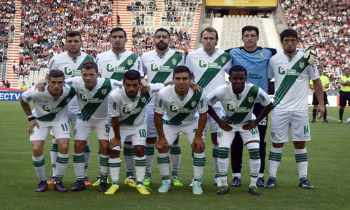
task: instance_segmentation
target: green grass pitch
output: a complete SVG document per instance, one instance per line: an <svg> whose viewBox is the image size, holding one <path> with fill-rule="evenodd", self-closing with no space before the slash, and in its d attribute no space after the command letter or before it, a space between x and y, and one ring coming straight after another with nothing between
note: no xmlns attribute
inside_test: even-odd
<svg viewBox="0 0 350 210"><path fill-rule="evenodd" d="M312 142L307 145L310 159L309 175L311 182L315 185L315 189L310 191L297 188L296 165L291 144L287 145L284 151L282 163L278 175L278 187L274 190L263 190L263 195L259 197L253 197L247 193L248 175L246 149L245 156L243 178L243 186L227 195L219 196L215 194L216 189L213 185L213 171L210 142L207 140L207 162L205 170L204 191L203 196L193 196L189 187L185 187L181 189L175 189L164 195L156 193L160 182L158 169L155 161L154 164L153 191L151 196L145 197L140 195L134 190L122 184L119 192L112 196L106 196L91 188L83 192L69 192L64 194L51 191L44 193L34 193L37 182L32 166L30 146L26 132L26 120L17 102L0 102L0 127L1 131L0 142L0 210L7 210L71 210L82 209L86 210L107 209L132 210L144 209L161 210L175 209L216 210L232 209L287 210L321 210L325 209L340 210L350 210L350 201L349 197L350 189L350 158L349 154L350 148L350 125L336 123L337 109L329 109L331 119L329 124L317 123L311 125ZM182 141L183 148L182 165L180 176L187 186L191 180L192 172L190 152L187 141ZM90 179L94 179L97 174L96 142L94 136L91 140L93 150L89 172ZM70 187L74 180L72 164L70 164L64 179L66 187ZM50 174L48 152L46 148L46 156L47 174ZM267 136L268 148L270 148L269 136ZM347 108L345 118L350 116ZM121 181L124 179L124 173L122 169ZM49 140L46 145L48 149ZM73 147L69 147L71 152Z"/></svg>

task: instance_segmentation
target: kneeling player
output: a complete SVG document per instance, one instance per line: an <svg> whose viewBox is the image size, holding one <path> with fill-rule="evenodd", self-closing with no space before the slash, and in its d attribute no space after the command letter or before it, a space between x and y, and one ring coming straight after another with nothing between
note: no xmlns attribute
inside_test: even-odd
<svg viewBox="0 0 350 210"><path fill-rule="evenodd" d="M111 93L110 98L109 111L111 112L112 122L112 126L114 133L114 137L111 143L112 147L109 152L110 156L109 161L109 166L112 183L111 187L104 194L110 195L114 194L119 188L118 181L119 183L120 157L120 147L121 143L131 142L132 148L134 148L134 158L136 177L136 188L139 193L143 195L149 195L150 191L143 185L145 175L146 163L145 151L146 135L145 112L145 108L152 96L152 94L156 92L163 87L163 84L150 84L150 90L141 89L141 77L139 72L134 70L129 70L124 75L123 84L123 88L115 90Z"/></svg>
<svg viewBox="0 0 350 210"><path fill-rule="evenodd" d="M229 151L233 140L236 134L241 135L243 142L247 146L249 153L250 183L248 193L255 195L259 195L256 184L260 167L259 144L259 133L256 126L265 115L270 112L272 108L272 104L267 93L258 87L250 83L246 83L247 73L244 67L236 65L231 68L229 74L230 83L221 86L211 93L208 97L209 109L209 113L215 120L223 130L223 134L219 137L218 142L219 147L218 150L218 167L219 175L217 181L218 190L216 194L226 194L229 190L227 180L227 174L229 162ZM220 119L214 110L210 105L219 101L224 108L226 117L224 119ZM253 114L252 115L254 104L259 103L264 106L264 108L256 120Z"/></svg>
<svg viewBox="0 0 350 210"><path fill-rule="evenodd" d="M68 142L70 137L69 132L69 126L67 112L67 105L75 95L75 90L69 86L64 84L64 75L62 71L58 70L51 70L48 76L48 83L43 92L34 88L32 88L23 93L20 99L21 105L28 118L29 124L28 130L30 135L30 140L32 144L32 150L33 154L32 158L35 171L40 180L39 187L35 190L38 192L43 192L47 190L48 186L45 173L45 162L43 153L44 145L44 141L47 137L51 129L58 143L58 153L56 167L55 190L61 192L65 192L67 191L63 184L62 180L68 161ZM33 113L28 102L33 102L34 106Z"/></svg>
<svg viewBox="0 0 350 210"><path fill-rule="evenodd" d="M159 138L156 146L159 152L158 162L160 170L160 175L162 179L162 182L158 192L165 193L169 191L171 185L169 167L169 146L173 145L174 142L180 133L187 135L189 141L192 146L193 156L193 160L194 180L192 188L193 194L199 195L203 193L201 184L205 162L204 144L203 137L203 131L205 127L207 116L207 104L205 96L202 91L194 91L190 88L191 80L191 74L189 69L185 66L178 66L174 68L173 75L173 85L168 86L159 91L155 104L155 124ZM199 120L194 116L199 112ZM163 115L165 115L164 124L163 123Z"/></svg>

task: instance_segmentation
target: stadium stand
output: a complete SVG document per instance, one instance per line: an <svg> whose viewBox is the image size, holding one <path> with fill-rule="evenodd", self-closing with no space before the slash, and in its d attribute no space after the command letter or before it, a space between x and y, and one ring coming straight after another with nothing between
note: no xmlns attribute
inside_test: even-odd
<svg viewBox="0 0 350 210"><path fill-rule="evenodd" d="M301 43L301 47L316 46L317 51L320 59L319 68L329 75L333 81L337 80L341 75L341 71L350 59L350 5L349 1L343 0L332 0L328 1L318 0L309 1L297 0L282 0L281 5L287 20L288 26L297 30L300 35Z"/></svg>

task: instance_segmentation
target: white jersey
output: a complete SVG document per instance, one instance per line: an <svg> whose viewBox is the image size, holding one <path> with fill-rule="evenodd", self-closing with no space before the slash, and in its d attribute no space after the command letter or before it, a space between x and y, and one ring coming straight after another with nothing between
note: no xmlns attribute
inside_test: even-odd
<svg viewBox="0 0 350 210"><path fill-rule="evenodd" d="M96 60L101 77L114 79L120 81L122 80L124 75L126 71L130 70L134 70L139 71L142 77L143 77L143 72L141 69L141 63L140 59L137 55L132 52L127 50L117 55L112 50L108 50L97 55Z"/></svg>
<svg viewBox="0 0 350 210"><path fill-rule="evenodd" d="M75 90L71 87L66 84L63 88L63 92L61 96L56 99L50 94L46 86L44 91L39 91L33 87L24 92L21 97L24 102L28 103L33 101L33 114L39 121L46 122L54 122L67 121L67 105L76 94Z"/></svg>
<svg viewBox="0 0 350 210"><path fill-rule="evenodd" d="M144 53L141 58L142 66L145 75L147 75L147 79L148 83L166 83L172 80L172 74L174 67L185 64L184 63L184 57L182 53L174 50L173 49L169 49L161 59L155 50L154 50Z"/></svg>
<svg viewBox="0 0 350 210"><path fill-rule="evenodd" d="M193 72L194 76L195 82L205 90L208 94L219 86L225 82L225 72L228 72L232 65L230 54L220 49L216 49L214 53L210 56L205 52L203 48L198 49L189 53L186 59L186 66Z"/></svg>
<svg viewBox="0 0 350 210"><path fill-rule="evenodd" d="M300 111L308 109L308 104L309 80L315 80L319 78L319 73L317 69L314 65L309 65L304 70L297 78L281 101L273 110L286 111ZM304 56L304 50L298 50L296 55L290 60L288 56L283 53L285 52L279 52L270 59L269 66L269 78L275 78L275 88L276 92L279 88L286 86L282 82L287 75L295 75L295 70L292 68L296 62ZM300 65L305 65L304 63Z"/></svg>
<svg viewBox="0 0 350 210"><path fill-rule="evenodd" d="M221 86L217 88L208 95L208 101L209 105L213 105L217 102L220 102L224 109L225 113L225 118L233 122L230 124L241 124L250 120L255 119L253 112L254 104L259 103L263 106L266 106L271 103L271 101L267 93L260 88L250 83L246 83L243 91L237 96L233 91L231 82L226 84Z"/></svg>
<svg viewBox="0 0 350 210"><path fill-rule="evenodd" d="M190 89L185 97L181 99L176 93L174 85L170 85L160 90L156 98L155 103L155 112L163 115L164 119L167 124L174 125L179 125L183 126L188 125L194 123L197 118L196 113L206 113L208 109L206 96L204 92L198 92L194 93L192 89Z"/></svg>
<svg viewBox="0 0 350 210"><path fill-rule="evenodd" d="M79 56L77 56L74 60L70 55L69 57L68 52L65 52L58 54L51 58L49 62L49 70L57 69L63 71L65 75L66 78L68 78L81 75L81 67L84 62L89 61L94 61L94 59L91 55L84 53L86 52L81 52Z"/></svg>
<svg viewBox="0 0 350 210"><path fill-rule="evenodd" d="M136 126L145 125L145 108L151 99L164 85L160 83L150 84L150 89L149 93L145 94L141 94L141 90L134 99L127 96L124 88L117 89L112 91L109 97L109 109L112 117L119 117L119 122L121 126Z"/></svg>
<svg viewBox="0 0 350 210"><path fill-rule="evenodd" d="M65 81L69 84L75 89L77 96L78 104L80 109L80 113L79 118L83 120L83 121L87 121L91 119L104 119L108 117L108 96L112 89L120 88L122 85L121 81L113 80L114 79L97 78L97 84L91 91L86 88L82 77L74 77Z"/></svg>

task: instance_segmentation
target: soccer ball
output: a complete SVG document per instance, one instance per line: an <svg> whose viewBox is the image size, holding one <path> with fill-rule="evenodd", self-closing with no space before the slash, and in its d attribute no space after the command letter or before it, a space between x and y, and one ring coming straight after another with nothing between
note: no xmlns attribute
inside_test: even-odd
<svg viewBox="0 0 350 210"><path fill-rule="evenodd" d="M346 119L346 123L350 123L350 117Z"/></svg>

